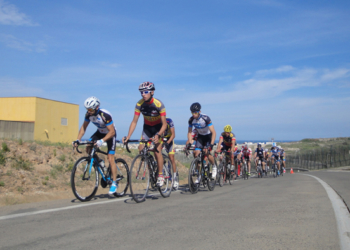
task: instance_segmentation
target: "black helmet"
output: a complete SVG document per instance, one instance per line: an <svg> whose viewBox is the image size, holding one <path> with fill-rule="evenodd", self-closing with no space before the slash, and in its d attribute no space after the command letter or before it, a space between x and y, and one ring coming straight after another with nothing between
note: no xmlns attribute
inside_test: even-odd
<svg viewBox="0 0 350 250"><path fill-rule="evenodd" d="M201 110L201 105L197 102L193 103L190 107L190 111L193 112L197 112Z"/></svg>

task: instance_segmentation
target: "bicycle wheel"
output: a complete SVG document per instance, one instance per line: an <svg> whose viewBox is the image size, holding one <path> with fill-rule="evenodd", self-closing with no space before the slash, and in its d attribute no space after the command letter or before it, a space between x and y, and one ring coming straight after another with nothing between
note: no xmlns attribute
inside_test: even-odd
<svg viewBox="0 0 350 250"><path fill-rule="evenodd" d="M162 197L166 198L170 196L172 190L173 184L173 168L169 157L164 155L163 156L163 168L162 173L163 171L164 182L163 186L159 187L158 188L159 191L162 196Z"/></svg>
<svg viewBox="0 0 350 250"><path fill-rule="evenodd" d="M137 203L145 201L148 191L150 183L150 174L149 169L148 162L144 155L139 155L134 158L130 168L129 179L129 181L131 194L133 198Z"/></svg>
<svg viewBox="0 0 350 250"><path fill-rule="evenodd" d="M99 175L97 169L93 165L90 173L90 157L83 157L78 159L74 166L72 170L71 177L71 186L73 193L77 199L83 202L91 200L96 193L98 188L99 182Z"/></svg>
<svg viewBox="0 0 350 250"><path fill-rule="evenodd" d="M212 165L209 161L208 167L207 178L206 177L207 181L208 188L211 192L212 191L215 189L216 182L216 178L212 178L212 174L213 164Z"/></svg>
<svg viewBox="0 0 350 250"><path fill-rule="evenodd" d="M119 158L115 160L115 161L117 168L117 176L118 188L116 193L114 193L114 196L118 197L122 197L126 194L129 184L129 169L127 164L124 159Z"/></svg>
<svg viewBox="0 0 350 250"><path fill-rule="evenodd" d="M188 179L188 183L190 192L193 194L197 193L199 188L200 182L200 160L199 158L195 158L191 163L189 170Z"/></svg>
<svg viewBox="0 0 350 250"><path fill-rule="evenodd" d="M228 170L229 174L228 172L228 177L230 185L233 185L234 179L234 171L230 170Z"/></svg>
<svg viewBox="0 0 350 250"><path fill-rule="evenodd" d="M218 167L218 171L217 175L219 176L219 181L218 179L219 185L221 188L224 184L224 174L225 166L224 168L223 163L220 163Z"/></svg>

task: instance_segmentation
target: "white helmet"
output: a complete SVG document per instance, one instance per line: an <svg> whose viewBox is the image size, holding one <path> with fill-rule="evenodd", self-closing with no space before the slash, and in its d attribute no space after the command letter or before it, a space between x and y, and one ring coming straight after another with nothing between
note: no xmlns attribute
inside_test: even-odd
<svg viewBox="0 0 350 250"><path fill-rule="evenodd" d="M100 100L97 98L93 96L88 98L87 98L84 103L85 108L88 109L93 109L95 110L99 105L100 107Z"/></svg>

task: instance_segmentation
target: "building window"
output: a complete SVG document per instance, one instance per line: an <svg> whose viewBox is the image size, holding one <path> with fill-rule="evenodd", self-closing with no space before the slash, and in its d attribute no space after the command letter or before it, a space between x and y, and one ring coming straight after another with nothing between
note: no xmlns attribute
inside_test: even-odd
<svg viewBox="0 0 350 250"><path fill-rule="evenodd" d="M61 125L66 126L68 125L68 119L66 118L61 118Z"/></svg>

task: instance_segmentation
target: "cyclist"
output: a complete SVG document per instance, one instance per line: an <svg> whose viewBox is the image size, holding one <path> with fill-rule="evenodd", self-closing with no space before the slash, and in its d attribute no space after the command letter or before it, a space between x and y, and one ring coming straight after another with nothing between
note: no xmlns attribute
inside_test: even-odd
<svg viewBox="0 0 350 250"><path fill-rule="evenodd" d="M144 120L143 130L142 135L142 139L147 140L152 139L158 152L155 152L155 156L158 166L158 171L157 185L162 187L164 183L163 170L163 157L161 151L162 147L162 143L161 138L167 127L166 116L166 110L164 104L158 99L154 98L155 85L151 82L144 82L139 85L139 90L141 94L142 99L137 102L133 119L130 125L128 135L122 139L124 144L129 140L133 133L136 127L139 118L141 113L143 114ZM139 144L139 151L143 150L144 144Z"/></svg>
<svg viewBox="0 0 350 250"><path fill-rule="evenodd" d="M190 106L190 110L192 114L188 122L189 126L188 131L188 140L185 145L193 144L192 131L193 126L197 131L198 135L195 147L194 157L196 157L200 154L200 150L204 148L209 146L209 151L213 148L216 136L216 132L212 123L210 117L204 114L201 114L201 106L197 101ZM217 167L215 164L214 159L212 155L208 154L209 162L213 165L212 174L212 178L216 178L217 171ZM207 149L203 149L204 153L207 154ZM199 182L198 178L195 182Z"/></svg>
<svg viewBox="0 0 350 250"><path fill-rule="evenodd" d="M285 159L286 154L284 150L281 146L279 146L280 158L282 165L283 168L285 169L286 166Z"/></svg>
<svg viewBox="0 0 350 250"><path fill-rule="evenodd" d="M234 162L236 171L235 175L236 173L236 178L240 176L242 174L240 173L241 167L241 151L242 151L239 147L235 146L234 153ZM236 144L237 146L237 143Z"/></svg>
<svg viewBox="0 0 350 250"><path fill-rule="evenodd" d="M250 176L251 164L252 150L247 146L249 145L245 144L242 150L242 161L244 158L247 162L248 170L248 176Z"/></svg>
<svg viewBox="0 0 350 250"><path fill-rule="evenodd" d="M116 128L115 128L111 113L105 109L100 109L100 100L93 96L85 99L84 105L87 110L84 122L79 131L78 135L77 140L73 142L73 146L77 146L84 135L88 126L90 122L97 126L97 131L93 134L89 140L92 141L98 140L95 144L96 146L101 147L104 142L106 142L108 149L108 154L107 156L111 169L113 181L108 194L112 195L115 193L118 187L118 183L116 181L117 173L117 169L116 164L114 159L116 142ZM86 152L89 153L91 152L91 146L86 148Z"/></svg>
<svg viewBox="0 0 350 250"><path fill-rule="evenodd" d="M261 144L259 143L258 142L257 147L255 151L254 157L255 159L255 163L257 167L258 165L258 160L260 160L262 165L263 172L265 172L265 152Z"/></svg>
<svg viewBox="0 0 350 250"><path fill-rule="evenodd" d="M219 139L218 146L216 152L219 153L223 150L230 152L230 153L231 163L230 161L231 166L230 170L234 171L233 170L234 164L234 151L236 139L234 134L232 132L232 128L229 124L224 127L224 131L221 135ZM221 145L221 149L220 147Z"/></svg>
<svg viewBox="0 0 350 250"><path fill-rule="evenodd" d="M279 151L277 147L278 146L273 145L271 148L271 162L273 165L275 161L277 162L276 165L277 165L277 169L274 169L274 172L275 170L278 176L280 173L280 166L279 155Z"/></svg>
<svg viewBox="0 0 350 250"><path fill-rule="evenodd" d="M175 160L174 140L175 136L175 128L172 119L168 118L166 118L167 126L167 128L165 132L164 133L164 138L167 138L167 141L163 143L166 151L168 154L168 155L173 167L173 171L174 175L173 177L174 183L173 187L176 189L178 188L179 184L176 178L177 172Z"/></svg>
<svg viewBox="0 0 350 250"><path fill-rule="evenodd" d="M269 169L269 160L270 162L269 157L269 152L267 148L265 148L264 151L265 151L265 155L266 169L266 174Z"/></svg>

